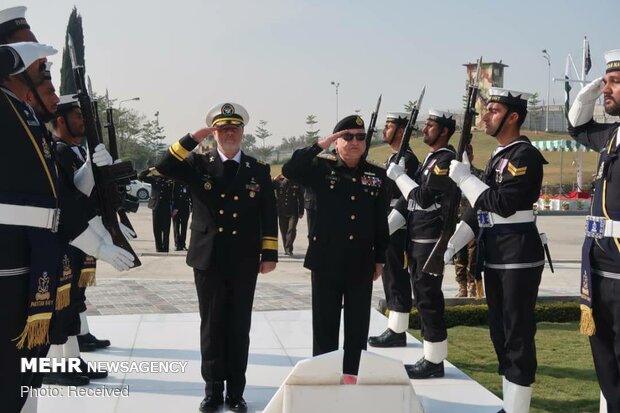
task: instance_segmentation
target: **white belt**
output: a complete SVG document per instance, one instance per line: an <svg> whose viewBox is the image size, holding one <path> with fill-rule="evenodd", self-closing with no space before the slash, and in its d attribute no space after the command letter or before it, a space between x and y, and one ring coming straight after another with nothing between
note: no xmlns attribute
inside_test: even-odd
<svg viewBox="0 0 620 413"><path fill-rule="evenodd" d="M408 210L411 211L423 211L428 212L437 210L441 208L441 205L435 203L427 208L423 208L418 205L415 201L411 200L409 200L408 206Z"/></svg>
<svg viewBox="0 0 620 413"><path fill-rule="evenodd" d="M26 206L7 204L0 204L0 224L5 225L27 226L39 228L48 229L53 232L57 232L59 223L60 209L45 208L30 206Z"/></svg>
<svg viewBox="0 0 620 413"><path fill-rule="evenodd" d="M495 213L484 211L478 211L478 222L480 227L491 227L495 225L502 224L510 224L523 223L534 222L535 218L533 210L526 210L522 211L518 211L514 214L508 217L503 217Z"/></svg>
<svg viewBox="0 0 620 413"><path fill-rule="evenodd" d="M608 219L604 217L590 216L586 216L586 236L594 238L599 239L606 237L620 238L620 221L616 221Z"/></svg>

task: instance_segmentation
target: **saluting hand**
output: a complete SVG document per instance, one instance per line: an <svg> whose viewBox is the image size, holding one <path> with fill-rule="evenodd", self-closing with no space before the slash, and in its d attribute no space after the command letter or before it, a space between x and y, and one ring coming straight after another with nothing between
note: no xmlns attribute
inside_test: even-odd
<svg viewBox="0 0 620 413"><path fill-rule="evenodd" d="M351 133L351 130L344 130L338 132L323 139L318 141L317 144L323 149L328 149L331 145L333 143L339 138L347 134Z"/></svg>
<svg viewBox="0 0 620 413"><path fill-rule="evenodd" d="M260 266L259 273L264 274L266 274L272 271L276 268L276 262L268 261L264 261L260 263Z"/></svg>
<svg viewBox="0 0 620 413"><path fill-rule="evenodd" d="M200 129L192 134L191 135L194 140L198 143L202 142L205 138L212 134L214 131L218 129L217 125L212 127L207 127Z"/></svg>
<svg viewBox="0 0 620 413"><path fill-rule="evenodd" d="M381 277L384 265L385 264L380 263L376 263L375 266L375 272L373 277L373 281L375 281L377 280Z"/></svg>

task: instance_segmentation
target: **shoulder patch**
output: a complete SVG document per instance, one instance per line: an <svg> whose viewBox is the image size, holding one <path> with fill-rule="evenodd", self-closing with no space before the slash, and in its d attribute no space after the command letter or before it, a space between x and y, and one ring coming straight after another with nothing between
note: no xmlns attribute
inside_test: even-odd
<svg viewBox="0 0 620 413"><path fill-rule="evenodd" d="M438 164L437 166L436 164L433 169L433 174L441 176L446 175L448 175L449 170L448 168L444 169L439 168Z"/></svg>
<svg viewBox="0 0 620 413"><path fill-rule="evenodd" d="M317 156L317 157L329 160L334 161L337 159L336 156L330 153L322 153L318 155Z"/></svg>
<svg viewBox="0 0 620 413"><path fill-rule="evenodd" d="M516 177L516 176L520 176L525 175L525 174L527 170L527 166L526 166L519 168L516 167L510 162L509 161L507 169L511 174L512 175Z"/></svg>

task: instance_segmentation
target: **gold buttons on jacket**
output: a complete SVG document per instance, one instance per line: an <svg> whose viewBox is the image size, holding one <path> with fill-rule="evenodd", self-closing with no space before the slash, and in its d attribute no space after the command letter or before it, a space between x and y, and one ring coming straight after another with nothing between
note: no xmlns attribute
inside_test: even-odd
<svg viewBox="0 0 620 413"><path fill-rule="evenodd" d="M234 229L232 232L232 235L236 235L237 233L236 229L235 231Z"/></svg>
<svg viewBox="0 0 620 413"><path fill-rule="evenodd" d="M220 232L220 233L224 231L224 228L223 227L219 227L218 231Z"/></svg>
<svg viewBox="0 0 620 413"><path fill-rule="evenodd" d="M355 195L352 195L351 198L352 202L353 201L356 199Z"/></svg>
<svg viewBox="0 0 620 413"><path fill-rule="evenodd" d="M225 194L223 193L219 196L221 196L221 198L225 198Z"/></svg>
<svg viewBox="0 0 620 413"><path fill-rule="evenodd" d="M224 210L220 209L222 210L219 210L219 214L222 215L224 214Z"/></svg>
<svg viewBox="0 0 620 413"><path fill-rule="evenodd" d="M356 219L356 215L352 214L354 215L351 215L351 220L355 220Z"/></svg>
<svg viewBox="0 0 620 413"><path fill-rule="evenodd" d="M349 235L349 240L353 240L354 238L354 236L353 235Z"/></svg>
<svg viewBox="0 0 620 413"><path fill-rule="evenodd" d="M237 218L238 214L237 213L233 213L232 216L233 218Z"/></svg>
<svg viewBox="0 0 620 413"><path fill-rule="evenodd" d="M356 178L352 178L352 182L356 182L357 181Z"/></svg>
<svg viewBox="0 0 620 413"><path fill-rule="evenodd" d="M240 199L239 198L236 194L233 199L236 201Z"/></svg>

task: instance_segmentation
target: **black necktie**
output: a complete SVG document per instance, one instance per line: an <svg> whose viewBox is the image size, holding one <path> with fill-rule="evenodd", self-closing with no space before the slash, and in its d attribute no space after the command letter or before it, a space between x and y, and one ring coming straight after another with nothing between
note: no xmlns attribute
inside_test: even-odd
<svg viewBox="0 0 620 413"><path fill-rule="evenodd" d="M239 165L236 161L232 160L226 160L224 163L224 179L226 183L227 186L231 184L233 181L236 175L238 169L238 165Z"/></svg>

